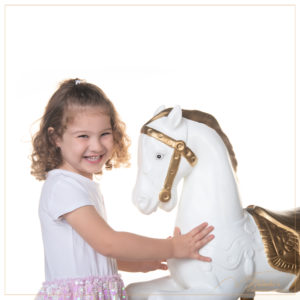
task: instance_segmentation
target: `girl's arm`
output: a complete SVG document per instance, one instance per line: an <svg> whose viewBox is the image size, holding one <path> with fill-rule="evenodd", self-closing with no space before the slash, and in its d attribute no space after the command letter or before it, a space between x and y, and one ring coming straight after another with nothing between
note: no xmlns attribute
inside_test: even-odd
<svg viewBox="0 0 300 300"><path fill-rule="evenodd" d="M211 240L213 236L209 234L213 228L204 223L196 227L188 233L183 235L177 234L172 239L158 239L150 238L126 232L122 232L114 231L97 212L94 206L88 206L81 207L73 211L63 215L66 220L90 246L103 255L125 261L161 261L170 258L192 258L206 261L210 261L210 259L199 254L199 249Z"/></svg>
<svg viewBox="0 0 300 300"><path fill-rule="evenodd" d="M168 268L167 264L160 261L123 261L117 260L118 270L129 272L147 272L157 270L167 270Z"/></svg>

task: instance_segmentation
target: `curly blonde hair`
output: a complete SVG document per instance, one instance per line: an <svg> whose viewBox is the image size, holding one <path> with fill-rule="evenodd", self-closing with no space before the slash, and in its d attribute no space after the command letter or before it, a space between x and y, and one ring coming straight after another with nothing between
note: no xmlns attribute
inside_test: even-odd
<svg viewBox="0 0 300 300"><path fill-rule="evenodd" d="M39 130L32 138L33 150L31 156L32 165L31 166L31 174L39 180L45 180L46 176L49 171L59 167L63 162L60 150L56 145L54 141L54 137L62 137L67 125L71 118L68 113L69 107L97 107L101 106L110 117L113 134L114 144L114 148L112 156L105 164L105 168L109 170L122 166L128 167L130 156L128 150L130 144L130 140L125 131L125 123L121 121L117 112L114 106L101 89L95 85L78 79L69 79L62 82L57 90L52 96L49 101L42 116ZM47 131L51 126L55 130L52 132Z"/></svg>

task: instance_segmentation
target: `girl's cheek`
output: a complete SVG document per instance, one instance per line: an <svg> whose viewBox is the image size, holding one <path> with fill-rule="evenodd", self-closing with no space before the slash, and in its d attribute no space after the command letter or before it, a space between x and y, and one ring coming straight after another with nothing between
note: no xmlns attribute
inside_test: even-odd
<svg viewBox="0 0 300 300"><path fill-rule="evenodd" d="M112 145L111 146L114 144L114 140L112 135L108 135L103 137L104 138L103 141L104 142L108 145Z"/></svg>

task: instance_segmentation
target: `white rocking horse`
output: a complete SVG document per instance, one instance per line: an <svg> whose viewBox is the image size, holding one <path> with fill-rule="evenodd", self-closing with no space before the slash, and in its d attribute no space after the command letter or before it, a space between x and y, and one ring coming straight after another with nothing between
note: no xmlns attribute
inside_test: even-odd
<svg viewBox="0 0 300 300"><path fill-rule="evenodd" d="M134 202L143 213L150 214L159 207L167 211L173 210L177 202L177 184L184 177L184 182L175 225L179 227L184 234L204 221L214 226L215 239L200 250L201 254L213 258L211 263L188 259L168 259L170 276L165 277L146 282L135 283L128 286L127 290L130 300L171 300L198 299L219 300L254 299L255 291L274 291L288 293L300 291L300 258L299 254L300 210L278 213L254 206L243 209L241 203L235 175L237 164L231 144L213 116L199 111L183 110L178 106L172 109L159 109L154 117L142 127L139 145L139 167L137 180L133 195Z"/></svg>

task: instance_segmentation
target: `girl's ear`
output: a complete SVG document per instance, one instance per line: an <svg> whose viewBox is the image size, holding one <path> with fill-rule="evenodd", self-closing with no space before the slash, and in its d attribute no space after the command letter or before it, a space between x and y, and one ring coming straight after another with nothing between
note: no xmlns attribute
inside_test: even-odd
<svg viewBox="0 0 300 300"><path fill-rule="evenodd" d="M168 115L167 120L167 124L172 128L176 128L180 123L182 119L182 111L180 106L178 105L172 109Z"/></svg>
<svg viewBox="0 0 300 300"><path fill-rule="evenodd" d="M51 142L55 147L59 147L60 146L59 144L59 140L55 133L55 131L53 127L49 127L48 130L48 135L49 139Z"/></svg>

